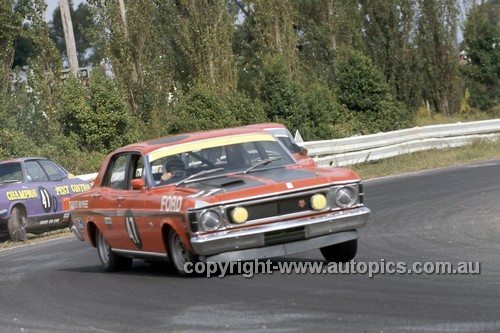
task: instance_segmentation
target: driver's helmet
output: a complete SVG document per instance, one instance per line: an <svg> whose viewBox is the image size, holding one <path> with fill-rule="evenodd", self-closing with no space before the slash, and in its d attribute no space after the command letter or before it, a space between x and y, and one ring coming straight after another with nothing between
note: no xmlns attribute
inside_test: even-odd
<svg viewBox="0 0 500 333"><path fill-rule="evenodd" d="M164 164L164 172L171 173L173 178L174 177L178 177L176 178L184 177L185 175L185 166L182 160L176 155L172 155L167 158Z"/></svg>

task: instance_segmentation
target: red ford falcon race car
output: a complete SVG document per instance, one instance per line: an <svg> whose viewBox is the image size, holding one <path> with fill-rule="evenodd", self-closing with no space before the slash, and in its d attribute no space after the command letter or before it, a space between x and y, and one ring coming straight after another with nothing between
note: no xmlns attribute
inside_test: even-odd
<svg viewBox="0 0 500 333"><path fill-rule="evenodd" d="M276 257L319 248L327 261L343 262L351 260L356 255L358 234L356 230L367 223L370 212L363 204L363 192L359 177L353 171L333 168L305 167L297 162L281 141L270 133L244 127L185 134L129 145L109 154L91 190L71 197L70 208L74 223L72 230L78 239L85 240L97 250L101 262L107 271L129 268L133 258L152 260L171 260L179 273L185 275L185 264L199 262L221 262Z"/></svg>

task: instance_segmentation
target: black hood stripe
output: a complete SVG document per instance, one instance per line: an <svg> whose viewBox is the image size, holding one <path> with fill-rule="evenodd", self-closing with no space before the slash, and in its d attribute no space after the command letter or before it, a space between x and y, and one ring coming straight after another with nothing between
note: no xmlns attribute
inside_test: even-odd
<svg viewBox="0 0 500 333"><path fill-rule="evenodd" d="M194 182L188 185L189 188L198 189L201 191L189 196L191 198L200 198L222 193L228 193L270 184L269 181L273 183L279 183L317 177L316 173L308 171L291 169L285 170L280 168L258 171L257 171L244 175L229 176Z"/></svg>

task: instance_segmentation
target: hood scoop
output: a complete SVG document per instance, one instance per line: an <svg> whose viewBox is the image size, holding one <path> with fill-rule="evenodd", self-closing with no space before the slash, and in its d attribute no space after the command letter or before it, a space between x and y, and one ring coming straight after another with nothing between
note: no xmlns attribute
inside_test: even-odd
<svg viewBox="0 0 500 333"><path fill-rule="evenodd" d="M241 186L245 184L245 181L238 179L239 180L235 180L229 181L225 183L220 184L220 186L224 188L234 186Z"/></svg>

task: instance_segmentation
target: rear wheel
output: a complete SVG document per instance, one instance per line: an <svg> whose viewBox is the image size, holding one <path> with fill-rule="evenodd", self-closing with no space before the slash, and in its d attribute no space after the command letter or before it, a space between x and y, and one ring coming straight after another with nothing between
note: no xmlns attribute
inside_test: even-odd
<svg viewBox="0 0 500 333"><path fill-rule="evenodd" d="M357 238L349 241L324 247L320 249L323 256L328 262L348 262L353 259L356 255L357 251Z"/></svg>
<svg viewBox="0 0 500 333"><path fill-rule="evenodd" d="M111 272L119 270L125 270L130 268L132 264L132 259L120 256L111 251L110 247L99 230L96 230L96 244L99 258L105 270Z"/></svg>
<svg viewBox="0 0 500 333"><path fill-rule="evenodd" d="M191 262L194 266L194 264L199 261L198 257L190 252L178 234L172 228L169 232L168 242L169 254L172 262L174 266L180 275L185 276L194 274L186 272L185 268L185 264ZM195 269L191 266L191 270Z"/></svg>
<svg viewBox="0 0 500 333"><path fill-rule="evenodd" d="M16 242L21 241L27 241L27 234L25 228L25 224L26 218L18 207L14 207L12 210L7 223L8 227L9 234L12 241Z"/></svg>

